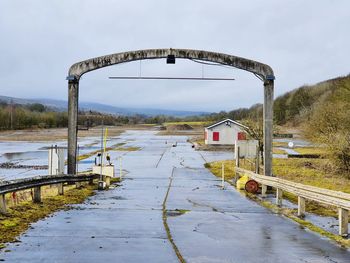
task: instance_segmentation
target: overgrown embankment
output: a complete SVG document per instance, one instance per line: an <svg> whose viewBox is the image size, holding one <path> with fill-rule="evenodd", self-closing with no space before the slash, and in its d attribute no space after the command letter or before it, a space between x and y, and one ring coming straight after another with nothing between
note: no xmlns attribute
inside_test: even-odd
<svg viewBox="0 0 350 263"><path fill-rule="evenodd" d="M327 172L327 160L323 159L298 159L291 158L287 159L273 159L273 174L280 178L304 184L332 190L350 193L350 180L343 176ZM248 197L256 201L265 207L274 211L280 213L302 225L302 226L329 238L335 241L343 246L350 247L350 241L316 226L305 220L297 217L297 209L280 208L268 201L262 200L252 194L247 194ZM230 182L235 176L235 162L231 160L224 161L218 161L205 164L205 167L209 169L214 175L221 178L222 174L222 164L224 164L225 176L225 180ZM337 210L335 207L325 206L315 202L306 200L306 211L312 213L323 216L328 216L337 218ZM296 204L297 202L297 196L289 193L283 193L284 198ZM253 168L250 162L241 161L240 167L249 170Z"/></svg>
<svg viewBox="0 0 350 263"><path fill-rule="evenodd" d="M328 161L325 159L305 159L293 158L279 159L275 158L273 161L273 174L280 178L299 183L341 192L350 193L350 180L343 175L342 174L332 173L332 168L328 167ZM225 172L225 179L228 180L233 179L235 175L234 170L235 166L235 162L231 160L222 161L207 163L206 166L216 176L221 177L221 166L224 162ZM337 217L337 210L333 207L325 207L310 201L307 206L307 211L316 214ZM285 198L289 199L292 203L297 203L297 196L285 192ZM250 170L254 170L253 165L249 162L241 161L241 167Z"/></svg>

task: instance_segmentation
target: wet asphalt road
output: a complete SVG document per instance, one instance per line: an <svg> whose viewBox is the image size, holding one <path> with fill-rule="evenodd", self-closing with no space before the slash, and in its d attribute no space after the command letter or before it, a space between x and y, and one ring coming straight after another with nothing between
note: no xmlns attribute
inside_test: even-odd
<svg viewBox="0 0 350 263"><path fill-rule="evenodd" d="M155 136L153 132L135 131L121 135L131 146L139 146L143 150L124 154L122 167L128 171L120 187L98 193L83 204L74 206L72 210L58 212L46 219L38 222L20 238L21 242L8 245L9 252L0 252L0 258L6 262L178 262L178 259L167 237L162 218L162 205L171 181L166 207L168 216L167 221L174 241L186 262L350 262L350 252L300 227L292 221L275 214L247 199L227 184L225 191L220 188L220 182L203 167L204 162L222 158L227 159L227 154L213 153L201 153L193 150L185 137L176 136ZM174 141L178 142L177 147L170 147ZM111 158L116 158L117 154L113 153Z"/></svg>

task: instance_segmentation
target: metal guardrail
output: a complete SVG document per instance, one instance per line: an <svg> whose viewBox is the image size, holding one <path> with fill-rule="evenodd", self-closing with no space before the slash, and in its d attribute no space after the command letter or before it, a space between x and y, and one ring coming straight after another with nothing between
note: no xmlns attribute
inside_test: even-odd
<svg viewBox="0 0 350 263"><path fill-rule="evenodd" d="M34 189L33 198L33 202L41 202L41 187L51 185L58 185L58 193L63 196L64 190L64 183L75 183L91 181L99 177L100 176L95 174L73 175L69 175L63 174L65 175L53 175L39 176L21 179L0 182L0 213L6 213L6 205L5 194L29 189Z"/></svg>
<svg viewBox="0 0 350 263"><path fill-rule="evenodd" d="M338 207L339 225L339 235L346 236L348 235L348 228L350 205L350 194L344 193L339 191L335 191L306 185L289 181L284 179L262 175L255 173L251 171L236 167L236 173L241 174L245 174L250 178L256 181L262 185L262 196L266 196L267 185L276 189L276 204L281 207L282 201L283 191L285 191L294 194L298 197L298 216L303 217L305 216L305 199L315 201L326 205Z"/></svg>
<svg viewBox="0 0 350 263"><path fill-rule="evenodd" d="M0 195L17 191L29 189L36 187L44 186L63 183L72 183L88 181L95 179L97 175L93 174L86 174L80 175L75 176L71 175L51 175L39 176L27 178L12 180L0 182Z"/></svg>

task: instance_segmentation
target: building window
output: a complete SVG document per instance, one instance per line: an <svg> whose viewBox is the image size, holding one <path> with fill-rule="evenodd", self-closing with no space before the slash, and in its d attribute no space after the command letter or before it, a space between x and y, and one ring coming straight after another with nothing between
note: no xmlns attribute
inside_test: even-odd
<svg viewBox="0 0 350 263"><path fill-rule="evenodd" d="M219 141L219 132L213 132L213 141Z"/></svg>
<svg viewBox="0 0 350 263"><path fill-rule="evenodd" d="M246 140L246 133L242 132L238 132L237 137L238 140Z"/></svg>

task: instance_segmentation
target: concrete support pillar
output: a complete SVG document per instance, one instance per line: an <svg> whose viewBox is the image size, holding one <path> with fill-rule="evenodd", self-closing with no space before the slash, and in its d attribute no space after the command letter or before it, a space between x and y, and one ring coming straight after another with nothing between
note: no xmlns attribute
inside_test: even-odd
<svg viewBox="0 0 350 263"><path fill-rule="evenodd" d="M64 185L65 184L61 183L59 184L58 185L58 194L60 195L64 195Z"/></svg>
<svg viewBox="0 0 350 263"><path fill-rule="evenodd" d="M264 105L263 109L264 113L264 175L268 176L272 176L272 151L273 129L273 113L274 81L272 80L265 80L264 85Z"/></svg>
<svg viewBox="0 0 350 263"><path fill-rule="evenodd" d="M267 185L262 184L261 187L262 187L261 190L261 195L264 199L267 195L266 192L267 194Z"/></svg>
<svg viewBox="0 0 350 263"><path fill-rule="evenodd" d="M5 194L1 194L3 195L0 195L0 214L5 214L7 213L7 209L6 204Z"/></svg>
<svg viewBox="0 0 350 263"><path fill-rule="evenodd" d="M349 211L342 208L338 208L339 226L339 235L344 236L348 236L348 231L349 215Z"/></svg>
<svg viewBox="0 0 350 263"><path fill-rule="evenodd" d="M73 79L75 80L69 80L68 85L68 96L69 94L68 101L68 174L75 175L76 171L76 165L77 143L77 129L78 107L78 100L79 84L79 80Z"/></svg>
<svg viewBox="0 0 350 263"><path fill-rule="evenodd" d="M297 216L302 218L305 217L305 198L304 198L300 196L298 196L298 212Z"/></svg>
<svg viewBox="0 0 350 263"><path fill-rule="evenodd" d="M277 188L276 191L276 205L280 207L282 206L283 191L281 189Z"/></svg>
<svg viewBox="0 0 350 263"><path fill-rule="evenodd" d="M38 187L34 187L33 196L33 202L36 203L41 203L41 188L39 185Z"/></svg>

